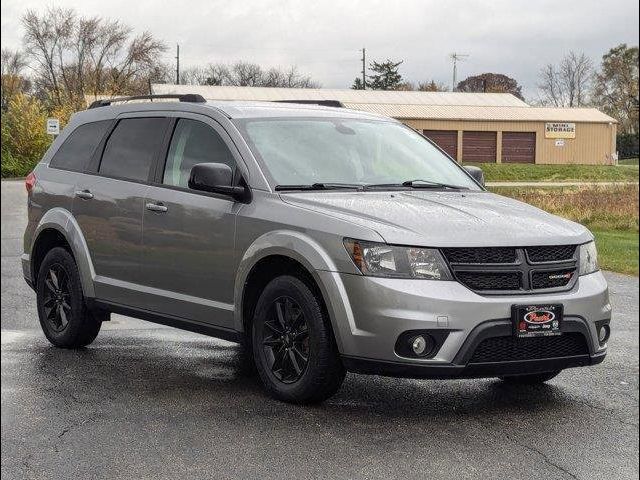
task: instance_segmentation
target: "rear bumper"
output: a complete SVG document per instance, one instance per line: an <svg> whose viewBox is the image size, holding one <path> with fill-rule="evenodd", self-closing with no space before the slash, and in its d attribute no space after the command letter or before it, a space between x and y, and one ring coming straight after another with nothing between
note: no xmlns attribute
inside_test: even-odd
<svg viewBox="0 0 640 480"><path fill-rule="evenodd" d="M35 289L34 281L32 277L31 268L30 255L25 253L21 255L21 263L23 274L24 279L27 284L33 289Z"/></svg>

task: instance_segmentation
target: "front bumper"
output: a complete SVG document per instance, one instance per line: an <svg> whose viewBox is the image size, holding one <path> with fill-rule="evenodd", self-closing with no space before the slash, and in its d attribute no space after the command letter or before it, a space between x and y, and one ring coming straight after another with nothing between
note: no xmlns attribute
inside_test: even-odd
<svg viewBox="0 0 640 480"><path fill-rule="evenodd" d="M611 312L607 285L601 271L581 277L571 291L551 294L528 294L505 296L480 296L457 282L441 281L384 279L332 272L318 272L324 287L340 351L346 367L351 371L415 377L470 377L542 372L602 362L606 353L606 345L599 346L595 322L611 319ZM515 304L539 304L560 303L564 305L564 320L563 332L578 332L584 335L588 348L588 355L560 358L525 360L495 364L469 365L469 360L479 342L487 336L507 336L511 334L511 307ZM402 358L395 352L395 343L400 334L409 330L441 330L449 332L433 359Z"/></svg>

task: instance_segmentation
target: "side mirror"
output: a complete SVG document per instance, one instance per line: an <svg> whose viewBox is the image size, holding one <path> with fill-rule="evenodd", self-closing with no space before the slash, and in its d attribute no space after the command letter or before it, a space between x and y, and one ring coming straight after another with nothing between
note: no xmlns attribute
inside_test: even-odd
<svg viewBox="0 0 640 480"><path fill-rule="evenodd" d="M228 165L219 163L202 163L194 165L191 169L188 184L189 188L194 190L210 192L228 196L237 201L246 202L250 201L250 189L246 186L237 186L232 185L233 179L233 171Z"/></svg>
<svg viewBox="0 0 640 480"><path fill-rule="evenodd" d="M479 167L473 166L465 166L464 169L480 184L484 187L485 186L485 182L483 170Z"/></svg>

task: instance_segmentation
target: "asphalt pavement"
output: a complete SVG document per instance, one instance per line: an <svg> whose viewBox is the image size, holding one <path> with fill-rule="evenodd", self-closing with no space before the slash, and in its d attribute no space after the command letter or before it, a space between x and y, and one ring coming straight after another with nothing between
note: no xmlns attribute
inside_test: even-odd
<svg viewBox="0 0 640 480"><path fill-rule="evenodd" d="M580 479L638 479L638 278L606 273L611 288L614 317L608 358L596 367L567 370L546 385L535 387L507 387L494 380L425 381L349 375L337 395L317 407L292 406L272 400L263 393L256 378L247 372L239 348L230 343L116 315L106 324L95 342L83 351L53 349L43 336L38 325L34 293L24 284L19 263L26 215L24 183L2 181L1 302L1 431L3 479L111 479L238 478L255 479L309 478Z"/></svg>

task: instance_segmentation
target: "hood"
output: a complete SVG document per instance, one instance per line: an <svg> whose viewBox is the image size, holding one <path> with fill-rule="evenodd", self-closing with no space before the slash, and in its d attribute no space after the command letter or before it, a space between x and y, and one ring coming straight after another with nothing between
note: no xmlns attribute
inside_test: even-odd
<svg viewBox="0 0 640 480"><path fill-rule="evenodd" d="M282 194L281 198L287 203L374 229L387 243L394 244L440 247L499 246L523 246L577 244L590 241L593 237L589 231L581 225L553 215L522 202L487 192L415 191L378 192L339 192L333 191L290 193Z"/></svg>

